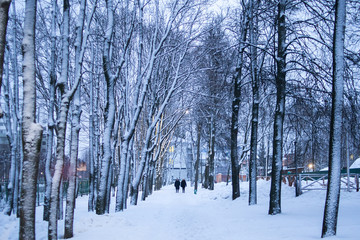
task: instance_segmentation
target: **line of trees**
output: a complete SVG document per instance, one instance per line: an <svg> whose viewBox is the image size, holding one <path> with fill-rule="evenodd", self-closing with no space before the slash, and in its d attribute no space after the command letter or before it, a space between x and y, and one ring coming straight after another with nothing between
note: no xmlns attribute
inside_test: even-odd
<svg viewBox="0 0 360 240"><path fill-rule="evenodd" d="M208 1L196 0L104 0L68 0L41 2L27 0L25 6L13 1L0 0L0 64L2 107L10 149L9 194L4 212L9 215L13 213L20 216L20 239L35 239L35 193L40 164L44 165L45 187L44 220L49 222L48 239L58 239L57 221L62 218L62 182L67 182L64 238L72 238L76 192L77 168L80 150L86 148L89 177L89 193L88 210L100 215L108 213L112 194L116 193L115 212L126 210L128 202L136 206L141 189L143 201L154 189L159 190L165 182L169 159L168 150L170 144L178 139L187 139L190 156L190 177L197 191L199 179L205 188L214 190L215 168L222 163L232 174L233 200L240 196L239 172L248 165L249 181L249 205L257 204L256 181L258 175L271 173L269 214L281 214L281 173L284 155L288 157L295 152L295 141L299 165L313 164L317 169L327 166L330 158L331 179L335 179L330 187L325 211L323 236L336 235L336 222L331 214L338 206L329 203L340 194L332 196L332 189L338 187L338 177L343 157L349 153L356 157L360 154L358 54L358 3L351 1L345 6L345 0L329 1L263 1L255 0L241 1L240 5L221 13L208 12ZM200 150L206 148L209 156L204 163L200 163ZM45 143L44 157L39 158L41 141ZM348 146L346 151L341 151L341 146ZM63 168L68 160L69 168ZM204 173L199 169L204 164Z"/></svg>

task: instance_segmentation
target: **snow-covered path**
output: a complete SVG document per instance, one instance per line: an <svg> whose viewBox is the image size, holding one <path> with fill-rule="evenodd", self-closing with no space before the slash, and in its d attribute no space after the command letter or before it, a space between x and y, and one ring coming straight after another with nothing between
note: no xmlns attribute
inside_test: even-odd
<svg viewBox="0 0 360 240"><path fill-rule="evenodd" d="M230 226L222 224L229 211L229 206L199 195L193 195L193 188L187 188L185 193L175 193L173 186L166 186L163 190L156 192L144 202L139 202L139 206L128 206L130 208L119 214L111 214L107 216L108 220L102 226L98 225L96 219L99 216L92 216L95 218L90 218L87 225L77 226L84 229L79 231L89 231L78 236L74 239L99 239L106 236L104 239L120 239L115 236L121 236L122 240L150 239L223 239L226 234L233 231ZM96 231L97 226L102 228ZM98 233L98 237L94 236Z"/></svg>
<svg viewBox="0 0 360 240"><path fill-rule="evenodd" d="M240 200L231 201L231 185L217 184L214 191L200 189L197 195L193 195L193 188L187 188L186 193L175 193L173 186L164 187L161 191L155 192L145 202L139 201L139 206L133 206L121 213L112 213L106 216L97 216L93 215L88 219L80 218L75 227L77 231L75 239L106 239L141 240L145 239L158 240L200 240L225 240L246 239L250 240L283 239L295 240L320 239L325 198L325 191L315 191L304 194L298 198L294 198L294 189L284 185L282 197L282 214L275 216L267 215L269 196L269 182L262 181L258 183L258 204L254 206L248 206L247 183L242 183ZM353 193L342 192L342 194L337 237L331 239L360 239L360 193L352 192Z"/></svg>
<svg viewBox="0 0 360 240"><path fill-rule="evenodd" d="M320 239L326 191L314 191L306 193L297 198L294 197L294 189L283 184L282 191L282 215L268 216L269 186L270 182L258 181L258 205L248 206L248 183L241 183L241 197L235 201L231 201L231 185L216 184L214 191L199 189L198 194L194 194L192 188L187 188L185 193L175 193L174 186L166 186L160 191L156 191L144 201L139 201L138 206L130 206L123 212L115 213L113 204L110 213L102 216L87 212L87 197L78 198L75 214L74 240L170 240L235 240L239 239L250 240L301 240ZM360 192L350 192L342 191L341 196L337 236L330 239L352 240L360 239ZM9 217L0 214L0 239L17 239L18 229L18 221L14 216ZM42 207L37 210L36 239L47 239L47 223L42 221ZM63 236L63 221L59 221L59 237Z"/></svg>

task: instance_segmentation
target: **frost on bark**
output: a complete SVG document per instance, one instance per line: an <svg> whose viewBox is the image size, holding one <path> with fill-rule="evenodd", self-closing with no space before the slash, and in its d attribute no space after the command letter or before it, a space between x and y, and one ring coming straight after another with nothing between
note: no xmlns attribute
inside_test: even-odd
<svg viewBox="0 0 360 240"><path fill-rule="evenodd" d="M250 39L251 45L250 49L251 59L251 75L253 98L252 108L251 129L250 151L249 170L249 205L253 205L257 204L257 153L258 131L258 126L259 104L259 78L257 62L257 38L258 34L257 21L257 0L251 0L250 7Z"/></svg>
<svg viewBox="0 0 360 240"><path fill-rule="evenodd" d="M157 138L156 153L154 154L153 161L156 162L156 166L154 171L155 177L154 191L155 190L160 190L164 183L164 178L165 160L166 162L165 155L166 153L170 143L170 137L171 139L170 131L166 131L166 133L163 133L164 129L163 124L164 121L163 116L166 114L163 114L160 124L159 123L156 131L157 133Z"/></svg>
<svg viewBox="0 0 360 240"><path fill-rule="evenodd" d="M75 92L74 97L72 108L71 142L70 151L70 164L68 173L68 177L69 185L67 191L66 203L65 222L64 238L69 238L73 237L73 231L74 215L76 192L76 182L77 168L79 145L80 120L81 116L81 88L77 88ZM88 36L89 30L89 26L91 25L91 21L96 8L97 1L95 1L91 12L86 22L87 27L84 31L85 21L85 17L87 2L86 0L82 0L80 4L79 18L78 19L76 29L75 52L75 77L74 82L76 83L80 82L82 71L83 59Z"/></svg>
<svg viewBox="0 0 360 240"><path fill-rule="evenodd" d="M94 100L95 102L94 93L94 80L95 82L94 73L94 64L95 58L94 53L94 49L92 49L92 70L90 76L90 104L89 125L89 169L90 167L89 176L89 192L88 207L88 211L94 211L95 189L95 177L96 179L95 170L95 145L96 140L95 136L94 111Z"/></svg>
<svg viewBox="0 0 360 240"><path fill-rule="evenodd" d="M55 65L56 45L56 0L52 0L51 5L52 3L52 7L51 36L51 43L50 70L49 93L49 108L47 136L47 148L46 152L45 173L45 187L44 204L43 219L47 221L49 220L49 213L52 178L50 168L53 157L53 152L54 130L55 126L54 117L55 95L56 73Z"/></svg>
<svg viewBox="0 0 360 240"><path fill-rule="evenodd" d="M17 130L18 123L16 113L17 113L15 100L13 98L11 92L9 77L9 68L10 62L9 51L7 51L5 63L6 68L5 69L3 85L3 89L5 104L4 119L5 121L6 133L9 144L10 150L10 156L11 162L9 174L9 181L7 185L7 199L6 204L3 213L10 216L12 212L16 213L17 209L17 183L16 185L17 178L16 178L18 167L17 155L18 143L18 138L19 138Z"/></svg>
<svg viewBox="0 0 360 240"><path fill-rule="evenodd" d="M341 160L341 149L342 117L344 83L344 44L346 16L346 0L337 0L335 4L335 21L333 41L333 72L332 95L332 108L330 128L329 159L329 170L328 183L322 230L322 238L336 235L337 224L340 193L340 182Z"/></svg>
<svg viewBox="0 0 360 240"><path fill-rule="evenodd" d="M19 152L21 151L21 122L19 118L20 116L19 91L19 80L17 56L18 56L16 27L14 27L12 33L13 35L11 44L12 48L8 49L7 59L7 63L5 63L5 82L3 82L4 97L5 103L5 111L4 113L7 132L6 134L9 142L10 150L11 165L9 175L9 182L7 186L8 197L4 213L8 215L12 212L17 215L18 213L19 181L20 162L21 160ZM16 26L16 13L15 2L12 3L13 13L13 24ZM10 78L10 64L11 62L14 80L13 81L13 86L11 89Z"/></svg>
<svg viewBox="0 0 360 240"><path fill-rule="evenodd" d="M56 157L56 161L51 190L49 223L48 228L48 239L57 239L57 223L59 210L59 206L62 207L62 197L60 193L61 189L60 187L62 180L63 169L65 154L65 142L67 119L70 104L76 90L80 82L80 78L77 79L69 91L67 86L68 82L69 58L69 32L70 10L69 0L64 0L63 5L63 16L62 55L61 74L56 85L59 89L61 99L59 111L57 118L57 134Z"/></svg>
<svg viewBox="0 0 360 240"><path fill-rule="evenodd" d="M4 57L6 41L6 35L8 19L8 14L11 1L12 0L0 0L0 93L1 91L2 81L3 75ZM0 105L0 117L1 119L3 115L3 111Z"/></svg>
<svg viewBox="0 0 360 240"><path fill-rule="evenodd" d="M271 185L270 196L269 215L275 215L281 213L281 185L282 155L283 133L283 127L285 111L285 98L286 76L286 29L285 22L286 18L285 14L286 4L286 0L280 0L278 4L278 15L277 19L278 23L278 41L277 64L276 85L277 93L275 114L274 121L273 146L273 157L272 164Z"/></svg>
<svg viewBox="0 0 360 240"><path fill-rule="evenodd" d="M103 155L101 160L100 169L100 175L97 198L96 203L96 214L101 215L105 213L108 208L107 203L107 197L109 193L108 183L109 179L110 167L112 156L112 146L111 141L115 119L116 108L115 103L115 94L114 94L116 82L119 77L120 71L124 62L124 57L121 61L116 74L111 73L111 42L112 36L114 29L114 13L113 4L112 0L106 0L107 16L107 26L105 36L105 41L103 53L103 68L105 77L106 85L106 101L104 122L105 122L103 142Z"/></svg>
<svg viewBox="0 0 360 240"><path fill-rule="evenodd" d="M27 0L25 7L24 32L24 36L22 44L23 62L23 108L23 126L22 130L23 148L23 154L22 183L20 201L20 214L19 239L35 239L35 217L36 195L36 190L39 161L39 156L42 134L42 127L38 124L35 123L36 110L36 87L35 64L35 33L36 11L36 0Z"/></svg>
<svg viewBox="0 0 360 240"><path fill-rule="evenodd" d="M140 61L137 77L137 81L134 92L134 97L135 101L133 109L127 109L126 111L130 112L131 118L129 116L125 116L126 120L125 121L124 131L121 137L120 178L119 176L116 204L116 211L122 211L124 202L123 201L126 192L127 186L124 185L124 179L128 178L124 175L126 166L125 162L128 156L129 144L133 136L142 111L150 80L152 78L152 74L155 67L155 62L160 52L163 48L165 42L168 38L178 17L189 8L189 2L185 2L183 6L178 2L173 3L169 18L165 25L165 29L163 31L159 31L161 22L159 12L159 2L155 0L156 21L154 33L151 37L151 43L145 66L142 69ZM142 176L146 161L146 157L142 153L142 158L131 185L131 203L136 205L139 185ZM147 130L148 132L153 130L163 111L163 106L160 106L158 112ZM144 141L144 147L149 146L148 139L150 139L151 135L149 136L147 131L146 136L150 137ZM166 107L168 100L165 100L161 103ZM142 32L140 27L139 38L142 39ZM142 55L142 51L139 51L138 55L140 60ZM145 6L139 6L141 10ZM169 90L171 96L173 90ZM140 42L140 46L144 43ZM126 99L129 96L125 96Z"/></svg>
<svg viewBox="0 0 360 240"><path fill-rule="evenodd" d="M196 194L198 187L199 174L200 156L200 151L201 137L201 133L202 125L203 124L199 123L197 125L197 131L196 148L196 154L195 167L194 165L195 171L195 178L194 183L195 181L194 189L194 193Z"/></svg>
<svg viewBox="0 0 360 240"><path fill-rule="evenodd" d="M140 162L136 173L130 187L131 203L132 205L136 205L138 196L139 186L141 178L143 175L145 167L149 164L150 158L150 154L153 150L155 146L156 142L152 146L151 141L155 127L160 120L163 115L164 111L176 89L179 79L180 72L181 66L186 54L188 49L186 47L181 56L178 60L174 78L168 91L165 98L162 101L160 106L156 110L155 104L152 108L153 112L149 113L149 120L150 124L147 129L141 156L143 156ZM155 60L155 55L152 55L153 61ZM163 38L165 42L167 35ZM149 80L146 81L149 82ZM154 111L157 110L157 112Z"/></svg>
<svg viewBox="0 0 360 240"><path fill-rule="evenodd" d="M215 116L211 116L210 125L210 131L209 148L208 165L209 169L208 174L208 180L207 189L212 190L214 190L214 180L215 182L214 176L215 158Z"/></svg>
<svg viewBox="0 0 360 240"><path fill-rule="evenodd" d="M241 34L240 38L241 40L239 48L240 55L238 56L239 60L234 78L233 99L232 103L231 122L231 137L230 154L231 162L232 184L232 199L234 200L240 196L240 191L239 172L240 170L238 154L238 138L239 119L240 99L241 95L242 71L243 65L244 61L243 61L245 50L245 43L247 35L248 23L245 11L243 11L242 26L240 34Z"/></svg>

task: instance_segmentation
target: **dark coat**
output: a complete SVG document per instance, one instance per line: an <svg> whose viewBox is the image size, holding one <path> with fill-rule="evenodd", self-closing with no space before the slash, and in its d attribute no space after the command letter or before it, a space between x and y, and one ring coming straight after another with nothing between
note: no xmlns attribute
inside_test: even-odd
<svg viewBox="0 0 360 240"><path fill-rule="evenodd" d="M187 186L185 179L184 178L181 182L181 187L184 188Z"/></svg>
<svg viewBox="0 0 360 240"><path fill-rule="evenodd" d="M177 179L174 184L175 188L178 189L179 189L180 185L180 181Z"/></svg>

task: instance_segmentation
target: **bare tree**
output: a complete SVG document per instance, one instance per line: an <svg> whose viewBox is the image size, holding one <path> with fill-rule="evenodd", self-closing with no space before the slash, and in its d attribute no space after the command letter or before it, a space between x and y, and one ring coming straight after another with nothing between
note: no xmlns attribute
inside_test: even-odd
<svg viewBox="0 0 360 240"><path fill-rule="evenodd" d="M46 153L45 172L44 170L45 178L45 186L44 205L43 219L47 221L49 220L49 209L51 192L52 178L50 169L51 163L53 159L53 148L55 124L54 119L55 97L56 97L55 92L56 78L57 80L56 71L56 20L57 4L56 0L51 0L51 11L52 15L51 20L51 53L50 58L49 95L48 123L47 132L47 144Z"/></svg>
<svg viewBox="0 0 360 240"><path fill-rule="evenodd" d="M73 227L75 203L76 191L76 177L78 157L79 139L80 126L81 108L81 88L77 88L74 97L72 108L71 140L70 153L70 164L68 174L68 181L69 183L67 191L66 201L65 224L64 238L69 238L73 237ZM83 61L84 55L92 19L95 12L97 1L94 2L94 5L87 20L86 17L87 0L82 0L80 3L80 8L79 15L76 27L75 56L75 72L74 81L75 83L79 82L82 77L82 73ZM87 26L85 30L83 26Z"/></svg>
<svg viewBox="0 0 360 240"><path fill-rule="evenodd" d="M69 61L69 37L70 15L70 7L69 0L63 0L63 16L62 55L61 74L59 80L58 78L57 86L59 90L61 99L60 108L57 118L57 134L56 157L55 169L52 181L50 204L50 210L48 230L48 239L57 239L57 231L58 209L62 207L62 202L60 202L61 196L61 183L62 179L65 155L65 142L67 119L69 108L74 95L80 83L81 77L77 78L70 89L68 89Z"/></svg>
<svg viewBox="0 0 360 240"><path fill-rule="evenodd" d="M137 70L137 77L134 89L133 98L135 99L132 105L125 105L124 128L121 137L121 145L120 168L117 193L116 211L122 211L124 206L127 187L124 184L129 176L125 175L126 165L126 161L129 149L129 144L133 136L143 108L144 103L147 93L150 80L152 76L157 58L171 32L176 24L179 24L184 17L184 14L192 7L192 1L188 0L183 2L176 1L171 3L171 8L168 20L164 23L160 16L159 1L155 1L154 5L156 17L154 29L150 37L151 41L145 63L141 63L143 53L141 47L138 53L140 63ZM132 183L132 189L136 195L137 190L142 173L135 177ZM137 196L133 195L132 203L136 205ZM139 38L142 39L143 33L140 27ZM140 165L140 171L144 163L142 158ZM144 7L145 2L141 2L140 9ZM124 99L132 98L125 94ZM130 87L126 82L126 88ZM140 42L140 46L145 42Z"/></svg>
<svg viewBox="0 0 360 240"><path fill-rule="evenodd" d="M166 91L165 97L162 99L159 98L151 103L150 111L148 115L148 122L150 123L146 130L146 136L144 141L144 145L142 149L141 158L135 177L131 184L131 204L136 206L138 195L138 189L142 175L143 177L144 169L150 162L150 155L156 145L156 140L154 144L151 142L155 127L160 120L170 99L179 85L181 85L180 81L183 82L184 80L181 76L182 65L185 57L187 53L190 42L185 43L185 45L183 49L180 50L183 52L174 52L175 56L180 54L180 56L177 60L176 57L171 57L175 59L174 60L175 67L173 75L169 80L171 80L165 85L169 85ZM146 173L143 178L148 178Z"/></svg>
<svg viewBox="0 0 360 240"><path fill-rule="evenodd" d="M38 171L39 161L38 157L39 155L42 136L42 127L38 124L35 123L36 117L36 88L35 65L35 34L36 12L37 0L27 0L25 7L24 36L22 44L23 56L23 97L24 101L23 108L22 130L23 148L24 155L22 173L22 180L20 202L20 224L19 239L35 239L35 210L36 190Z"/></svg>
<svg viewBox="0 0 360 240"><path fill-rule="evenodd" d="M231 161L232 183L232 199L234 200L240 196L240 192L239 173L240 168L238 156L238 140L239 118L241 90L243 79L243 72L245 53L245 42L247 37L248 25L249 25L247 16L246 11L246 6L243 6L242 16L241 20L240 39L239 51L238 62L236 67L236 71L235 75L233 79L234 83L233 94L234 97L232 102L231 121L231 128L230 132L231 138L230 155Z"/></svg>
<svg viewBox="0 0 360 240"><path fill-rule="evenodd" d="M0 89L1 91L3 73L4 57L6 42L6 36L8 20L8 14L11 1L12 0L0 0ZM3 115L3 112L0 105L0 119Z"/></svg>
<svg viewBox="0 0 360 240"><path fill-rule="evenodd" d="M253 96L252 110L251 129L250 151L249 170L249 205L253 205L257 204L257 189L256 185L257 179L257 151L258 133L259 111L259 85L258 62L258 53L257 49L258 31L258 0L251 0L250 3L250 41L251 45L250 49L251 55L251 76Z"/></svg>
<svg viewBox="0 0 360 240"><path fill-rule="evenodd" d="M19 181L20 161L21 161L19 152L21 151L21 134L20 107L19 98L19 84L18 63L17 58L18 54L16 26L17 22L15 2L12 3L13 15L13 32L12 30L13 37L11 42L12 48L7 50L8 54L7 74L5 72L6 79L6 83L4 83L5 113L7 136L9 143L11 155L11 164L9 176L9 182L7 187L9 195L7 201L7 205L4 211L5 214L10 215L12 211L17 214L19 191ZM10 75L9 68L11 62L14 81L13 82L13 89L11 89L9 79Z"/></svg>
<svg viewBox="0 0 360 240"><path fill-rule="evenodd" d="M127 55L134 28L134 19L131 20L129 29L127 30L125 38L125 43L122 48L121 58L115 68L116 70L114 74L112 71L112 62L111 47L114 31L114 8L112 0L106 0L107 16L107 26L105 34L105 41L103 53L103 68L106 84L106 96L105 119L103 146L103 150L104 152L101 161L100 175L98 189L96 204L96 214L103 215L108 207L107 197L110 193L109 184L110 166L113 154L112 151L112 137L115 120L116 109L115 100L115 85L120 76L123 67L125 63L125 56ZM123 186L118 185L118 189Z"/></svg>
<svg viewBox="0 0 360 240"><path fill-rule="evenodd" d="M343 101L345 60L344 59L344 42L346 18L346 0L337 0L335 4L335 18L333 42L333 77L332 100L332 108L330 130L329 169L329 175L327 191L322 230L322 238L336 235L340 193L340 182L341 160L341 149L342 117Z"/></svg>
<svg viewBox="0 0 360 240"><path fill-rule="evenodd" d="M285 111L285 101L286 79L286 0L280 0L278 3L278 13L277 20L278 34L277 55L276 59L277 69L276 80L276 103L274 124L273 145L273 154L272 167L271 184L270 197L269 214L274 215L281 213L281 182L282 158L283 136L283 127Z"/></svg>

